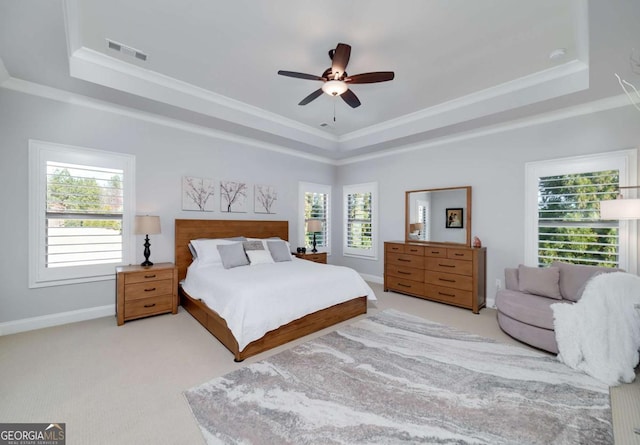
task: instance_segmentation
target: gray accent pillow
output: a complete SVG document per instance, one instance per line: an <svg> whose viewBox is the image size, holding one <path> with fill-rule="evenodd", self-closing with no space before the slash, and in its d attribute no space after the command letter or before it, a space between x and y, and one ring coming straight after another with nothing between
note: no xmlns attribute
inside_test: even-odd
<svg viewBox="0 0 640 445"><path fill-rule="evenodd" d="M586 284L591 278L597 274L621 271L621 269L596 266L580 265L563 262L555 262L550 266L559 268L560 272L560 277L559 284L561 293L564 299L576 302L580 299L584 290Z"/></svg>
<svg viewBox="0 0 640 445"><path fill-rule="evenodd" d="M264 250L264 246L262 242L263 241L244 241L242 244L244 248L245 251L258 250Z"/></svg>
<svg viewBox="0 0 640 445"><path fill-rule="evenodd" d="M242 243L233 243L235 244L222 245L218 245L217 248L221 257L223 266L226 269L242 266L249 265L249 261L245 253Z"/></svg>
<svg viewBox="0 0 640 445"><path fill-rule="evenodd" d="M519 291L551 298L561 300L562 296L560 292L559 282L560 278L560 269L557 267L528 267L523 265L519 265L518 272L518 279Z"/></svg>
<svg viewBox="0 0 640 445"><path fill-rule="evenodd" d="M192 256L192 260L193 260L197 259L197 252L195 248L191 242L188 245L188 247ZM247 239L246 237L240 236L238 237L226 238L222 238L229 241L246 241Z"/></svg>
<svg viewBox="0 0 640 445"><path fill-rule="evenodd" d="M282 241L267 241L268 248L274 261L277 262L292 261L292 257L286 242Z"/></svg>

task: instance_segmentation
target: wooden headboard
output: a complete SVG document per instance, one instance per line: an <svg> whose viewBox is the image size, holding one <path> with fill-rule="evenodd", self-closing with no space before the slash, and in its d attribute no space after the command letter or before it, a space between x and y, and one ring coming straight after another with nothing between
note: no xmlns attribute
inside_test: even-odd
<svg viewBox="0 0 640 445"><path fill-rule="evenodd" d="M288 240L288 221L244 220L209 220L187 219L175 219L175 263L178 269L178 281L185 279L187 268L191 263L192 257L187 244L193 239L204 238L226 238L238 236L243 236L253 238L279 237L284 240Z"/></svg>

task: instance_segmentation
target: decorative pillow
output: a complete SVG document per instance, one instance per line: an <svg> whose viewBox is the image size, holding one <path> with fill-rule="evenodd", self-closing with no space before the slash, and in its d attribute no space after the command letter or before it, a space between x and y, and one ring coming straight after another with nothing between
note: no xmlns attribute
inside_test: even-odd
<svg viewBox="0 0 640 445"><path fill-rule="evenodd" d="M622 269L596 266L580 265L562 262L555 262L550 266L559 268L560 272L560 277L559 284L562 297L568 300L575 302L579 300L587 282L591 278L596 274L620 271Z"/></svg>
<svg viewBox="0 0 640 445"><path fill-rule="evenodd" d="M555 267L546 267L542 268L519 265L518 271L519 291L560 300L562 299L559 286L560 272L559 268Z"/></svg>
<svg viewBox="0 0 640 445"><path fill-rule="evenodd" d="M242 243L236 243L225 245L221 245L217 246L221 259L223 265L225 269L228 269L241 266L249 265L249 261L245 253Z"/></svg>
<svg viewBox="0 0 640 445"><path fill-rule="evenodd" d="M256 240L252 240L254 241L245 241L242 243L245 251L265 250L264 245L262 241Z"/></svg>
<svg viewBox="0 0 640 445"><path fill-rule="evenodd" d="M265 264L273 264L274 262L270 252L263 249L259 250L247 250L246 253L250 261L250 265Z"/></svg>
<svg viewBox="0 0 640 445"><path fill-rule="evenodd" d="M191 241L190 244L195 252L195 256L200 264L221 263L221 258L216 246L233 244L235 242L224 239L196 239Z"/></svg>
<svg viewBox="0 0 640 445"><path fill-rule="evenodd" d="M277 262L292 261L291 252L290 254L288 244L284 241L267 241L268 248L274 261Z"/></svg>

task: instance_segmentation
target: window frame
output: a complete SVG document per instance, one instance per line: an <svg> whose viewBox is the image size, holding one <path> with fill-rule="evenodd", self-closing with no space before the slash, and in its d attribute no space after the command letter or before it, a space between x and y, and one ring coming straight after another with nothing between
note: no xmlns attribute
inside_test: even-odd
<svg viewBox="0 0 640 445"><path fill-rule="evenodd" d="M378 260L378 182L365 183L348 185L343 185L343 255L345 256L373 260ZM355 193L371 193L371 249L361 249L348 246L348 195Z"/></svg>
<svg viewBox="0 0 640 445"><path fill-rule="evenodd" d="M331 244L332 240L331 233L331 203L332 197L331 195L332 187L329 185L305 182L299 182L299 211L298 232L299 246L310 248L311 246L306 245L306 230L305 207L305 198L307 193L325 194L327 206L325 216L326 220L324 225L326 246L318 246L317 249L320 252L325 252L329 255L331 255Z"/></svg>
<svg viewBox="0 0 640 445"><path fill-rule="evenodd" d="M569 174L577 174L597 171L612 170L619 170L619 187L637 184L638 160L637 162L637 148L596 154L531 162L525 163L525 232L524 263L529 266L538 267L538 241L539 237L538 224L538 184L539 178L544 177ZM636 221L628 221L620 220L619 225L619 267L631 273L636 273L638 264L637 259L638 249L637 242L638 238Z"/></svg>
<svg viewBox="0 0 640 445"><path fill-rule="evenodd" d="M131 155L29 139L29 246L28 250L29 262L29 288L34 288L73 284L115 279L115 266L132 263L134 251L135 238L132 234L133 222L135 215L135 156ZM123 170L122 261L113 263L50 268L46 268L47 169L47 161L120 169Z"/></svg>

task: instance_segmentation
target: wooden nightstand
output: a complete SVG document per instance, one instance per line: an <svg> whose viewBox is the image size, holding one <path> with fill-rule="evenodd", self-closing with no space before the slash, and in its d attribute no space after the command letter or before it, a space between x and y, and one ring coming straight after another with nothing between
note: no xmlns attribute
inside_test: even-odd
<svg viewBox="0 0 640 445"><path fill-rule="evenodd" d="M295 257L299 258L319 263L326 264L327 264L327 253L325 252L309 253L302 253L292 252L292 255L297 256Z"/></svg>
<svg viewBox="0 0 640 445"><path fill-rule="evenodd" d="M144 267L137 265L124 266L116 267L116 313L118 326L129 320L171 312L176 315L178 306L177 283L177 269L173 263L159 263L149 267Z"/></svg>

